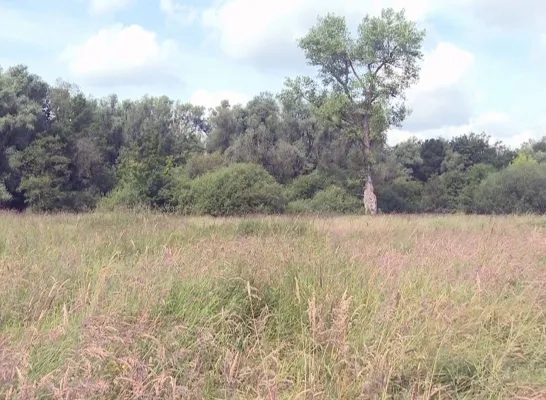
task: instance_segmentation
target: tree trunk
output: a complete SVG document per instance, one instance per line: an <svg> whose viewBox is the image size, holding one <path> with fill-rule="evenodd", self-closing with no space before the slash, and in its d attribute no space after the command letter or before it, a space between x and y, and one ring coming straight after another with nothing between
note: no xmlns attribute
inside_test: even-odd
<svg viewBox="0 0 546 400"><path fill-rule="evenodd" d="M363 142L364 146L365 168L365 174L363 190L363 201L366 214L375 215L377 214L377 199L374 190L371 174L371 168L372 164L371 157L371 134L369 116L365 115L363 123Z"/></svg>

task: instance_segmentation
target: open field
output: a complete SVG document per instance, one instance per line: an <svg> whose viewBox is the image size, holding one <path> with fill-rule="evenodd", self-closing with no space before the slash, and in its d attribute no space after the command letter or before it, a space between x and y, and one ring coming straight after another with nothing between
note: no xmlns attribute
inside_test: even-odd
<svg viewBox="0 0 546 400"><path fill-rule="evenodd" d="M0 398L17 399L45 398L68 399L112 398L251 399L489 399L546 398L546 217L343 217L315 219L274 217L243 219L182 218L163 215L127 213L47 216L0 214Z"/></svg>

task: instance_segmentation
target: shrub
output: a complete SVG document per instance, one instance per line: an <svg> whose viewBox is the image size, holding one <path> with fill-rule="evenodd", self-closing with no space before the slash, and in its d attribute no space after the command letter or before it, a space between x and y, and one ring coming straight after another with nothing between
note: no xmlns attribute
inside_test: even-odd
<svg viewBox="0 0 546 400"><path fill-rule="evenodd" d="M434 176L425 183L423 188L421 202L421 207L424 212L441 213L446 213L450 211L448 206L449 202L448 192L445 181L441 176Z"/></svg>
<svg viewBox="0 0 546 400"><path fill-rule="evenodd" d="M472 212L475 194L481 182L497 170L491 165L481 163L483 164L476 164L469 168L466 175L466 186L461 191L458 196L458 200L459 208L467 212Z"/></svg>
<svg viewBox="0 0 546 400"><path fill-rule="evenodd" d="M171 195L172 187L172 180L170 176L160 171L154 171L147 179L122 181L105 197L100 200L98 207L104 210L113 210L118 208L125 209L145 208L156 209L168 209L172 207L169 201Z"/></svg>
<svg viewBox="0 0 546 400"><path fill-rule="evenodd" d="M318 192L325 189L331 183L331 179L317 172L312 173L307 175L303 175L296 178L286 188L286 196L291 201L306 199L310 199Z"/></svg>
<svg viewBox="0 0 546 400"><path fill-rule="evenodd" d="M194 192L192 186L193 181L189 177L186 168L179 167L174 169L172 173L173 179L173 183L169 195L169 203L173 209L182 214L186 215L194 213L195 199Z"/></svg>
<svg viewBox="0 0 546 400"><path fill-rule="evenodd" d="M133 209L137 207L166 210L172 208L171 202L174 183L172 160L168 158L164 160L156 156L151 156L142 161L136 161L130 158L123 160L119 167L119 179L115 188L107 197L102 199L99 206L105 209L122 208L128 208Z"/></svg>
<svg viewBox="0 0 546 400"><path fill-rule="evenodd" d="M189 159L186 165L186 169L188 177L192 179L216 170L227 165L227 162L224 157L221 153L216 152L211 154L199 154Z"/></svg>
<svg viewBox="0 0 546 400"><path fill-rule="evenodd" d="M276 213L284 211L285 205L285 200L282 192L282 188L268 172L261 166L253 164L241 163L232 165L204 175L193 181L191 185L192 195L195 199L195 212L202 214L207 214L215 216L241 215L255 213Z"/></svg>
<svg viewBox="0 0 546 400"><path fill-rule="evenodd" d="M477 188L474 198L474 211L481 213L509 214L514 213L546 213L546 164L526 163L518 163L510 166L503 170L489 175Z"/></svg>
<svg viewBox="0 0 546 400"><path fill-rule="evenodd" d="M421 198L423 190L423 184L420 182L403 178L399 178L394 180L394 181L377 187L377 191L378 205L382 212L387 213L397 212L400 213L411 213L421 211Z"/></svg>
<svg viewBox="0 0 546 400"><path fill-rule="evenodd" d="M98 203L97 208L103 211L112 211L118 209L133 209L139 206L143 206L145 202L139 195L135 187L127 183L118 186L106 196L101 199Z"/></svg>
<svg viewBox="0 0 546 400"><path fill-rule="evenodd" d="M302 199L291 202L288 206L288 211L294 213L334 213L338 214L353 213L357 213L362 211L362 205L358 199L339 186L331 185L325 189L317 192L312 199Z"/></svg>
<svg viewBox="0 0 546 400"><path fill-rule="evenodd" d="M434 176L426 183L424 187L421 201L423 210L427 212L468 212L472 211L473 200L477 189L481 182L497 170L491 165L481 163L473 165L465 171L451 171L438 176Z"/></svg>

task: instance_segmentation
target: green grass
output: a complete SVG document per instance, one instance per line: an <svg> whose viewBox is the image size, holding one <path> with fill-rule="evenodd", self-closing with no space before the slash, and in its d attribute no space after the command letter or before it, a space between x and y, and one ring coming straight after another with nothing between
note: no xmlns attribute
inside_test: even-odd
<svg viewBox="0 0 546 400"><path fill-rule="evenodd" d="M405 216L304 218L275 217L229 218L185 218L147 213L34 215L2 213L0 217L0 399L64 398L305 399L490 399L545 398L546 394L546 273L544 261L546 217Z"/></svg>

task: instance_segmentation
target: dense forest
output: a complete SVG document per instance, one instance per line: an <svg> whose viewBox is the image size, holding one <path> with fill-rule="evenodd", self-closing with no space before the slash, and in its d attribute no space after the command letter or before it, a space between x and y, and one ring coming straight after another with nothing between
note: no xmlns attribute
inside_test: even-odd
<svg viewBox="0 0 546 400"><path fill-rule="evenodd" d="M363 19L358 40L348 43L335 42L336 35L346 38L342 18L331 16L322 19L299 43L311 65L320 66L319 81L303 77L288 79L281 93L260 93L245 105L233 105L226 101L211 109L179 102L164 96L121 101L115 94L99 100L86 95L73 84L63 81L50 85L23 65L0 69L0 208L43 211L78 211L124 207L143 207L188 214L230 215L257 212L322 212L349 213L364 212L362 187L373 181L379 213L450 212L485 213L546 212L546 139L528 142L517 149L509 149L500 143L492 143L486 133L469 132L454 138L411 139L393 146L387 145L386 134L391 126L401 124L407 113L403 105L394 108L388 98L402 98L403 91L418 79L419 47L424 34L400 14L384 11L381 17ZM403 52L382 57L376 43L379 34L383 44L404 39ZM389 72L388 65L392 58L394 67L404 60L404 77L392 78L394 69ZM375 88L378 102L368 103L370 88ZM360 103L350 90L360 91L367 96ZM356 67L365 70L359 75L350 61L362 58ZM363 122L368 126L368 134L357 129ZM399 29L390 38L385 27ZM353 52L339 52L339 46L351 47ZM385 75L375 74L382 66L385 70ZM372 62L364 62L366 57L375 57ZM347 118L358 115L365 119ZM363 108L368 114L358 114Z"/></svg>

